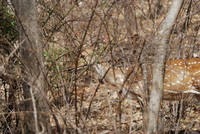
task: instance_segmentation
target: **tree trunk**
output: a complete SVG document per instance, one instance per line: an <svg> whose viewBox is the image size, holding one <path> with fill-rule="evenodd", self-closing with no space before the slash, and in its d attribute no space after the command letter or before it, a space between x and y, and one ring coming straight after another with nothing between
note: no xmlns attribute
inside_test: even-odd
<svg viewBox="0 0 200 134"><path fill-rule="evenodd" d="M133 35L137 33L138 33L137 24L137 22L135 14L134 5L134 1L130 0L125 0L124 3L124 13L125 19L124 17L125 21L126 27L128 35L129 40L131 40L131 37L135 36ZM135 33L133 32L136 31Z"/></svg>
<svg viewBox="0 0 200 134"><path fill-rule="evenodd" d="M24 115L25 119L24 120L24 130L26 134L39 133L41 130L45 133L51 133L50 130L50 125L48 111L48 106L45 93L46 84L44 76L45 70L43 62L43 51L39 31L39 27L37 21L37 15L36 1L34 0L13 0L12 3L13 4L18 21L19 34L20 34L19 40L24 42L21 47L20 52L21 56L21 60L23 67L23 73L24 81L23 86L25 103L24 101L24 110L30 112L25 112Z"/></svg>
<svg viewBox="0 0 200 134"><path fill-rule="evenodd" d="M156 36L154 44L157 45L156 55L153 67L153 72L152 87L152 91L150 96L149 109L149 120L147 126L147 134L155 134L159 133L158 130L158 121L160 106L161 101L162 97L163 81L163 76L164 66L166 55L167 46L167 42L169 38L170 32L175 22L180 9L183 2L183 0L174 0L171 6L167 16L161 25L161 26L158 32L158 35Z"/></svg>

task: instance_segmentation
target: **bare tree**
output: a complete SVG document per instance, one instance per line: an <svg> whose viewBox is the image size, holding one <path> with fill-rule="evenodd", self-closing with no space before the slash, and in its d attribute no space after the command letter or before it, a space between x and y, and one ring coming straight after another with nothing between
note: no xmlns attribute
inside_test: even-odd
<svg viewBox="0 0 200 134"><path fill-rule="evenodd" d="M167 42L169 38L170 32L175 22L182 4L183 2L183 0L174 0L171 6L167 16L163 22L154 41L155 41L154 44L157 45L156 55L153 67L153 72L152 87L152 91L150 96L149 109L149 119L147 127L147 134L157 134L158 132L158 116L160 108L161 99L162 99L163 80L163 76L164 66L166 55L167 46Z"/></svg>
<svg viewBox="0 0 200 134"><path fill-rule="evenodd" d="M21 62L23 66L23 74L24 79L23 88L25 101L24 104L24 110L27 111L24 117L25 117L24 124L24 129L25 133L29 134L36 133L51 133L50 130L49 117L47 113L48 111L48 106L47 102L45 98L45 91L44 91L46 87L44 74L45 72L43 61L43 49L40 37L39 27L37 21L37 14L36 1L34 0L13 0L12 3L13 4L18 21L19 31L20 35L19 40L24 42L21 46L20 52L21 56Z"/></svg>

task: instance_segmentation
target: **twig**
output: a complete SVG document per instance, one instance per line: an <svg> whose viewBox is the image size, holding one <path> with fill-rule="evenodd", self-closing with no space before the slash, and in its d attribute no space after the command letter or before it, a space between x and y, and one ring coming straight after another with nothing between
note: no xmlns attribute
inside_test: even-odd
<svg viewBox="0 0 200 134"><path fill-rule="evenodd" d="M33 111L34 115L35 125L36 133L39 133L38 122L37 112L36 103L33 92L32 86L30 88L31 97L33 105ZM32 85L34 84L30 84Z"/></svg>

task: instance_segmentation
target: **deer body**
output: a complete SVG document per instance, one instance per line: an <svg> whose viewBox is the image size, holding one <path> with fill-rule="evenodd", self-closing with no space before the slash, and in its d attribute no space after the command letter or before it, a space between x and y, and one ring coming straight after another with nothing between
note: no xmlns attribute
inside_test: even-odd
<svg viewBox="0 0 200 134"><path fill-rule="evenodd" d="M200 94L200 58L191 58L187 59L180 59L170 60L166 62L163 77L164 75L163 91L164 91L163 95L163 99L177 99L173 97L179 95L195 94ZM120 90L122 89L123 94L127 94L133 98L133 99L139 96L144 98L144 83L142 69L140 66L133 66L129 68L124 70L117 68L111 68L109 64L94 64L94 68L99 77L101 78L105 75L104 79L105 83L111 85ZM149 85L149 89L151 90L152 84L152 66L151 64L148 68ZM85 51L86 55L86 58L88 58L91 60L88 60L93 62L96 60L90 54L95 52L91 49L89 49Z"/></svg>
<svg viewBox="0 0 200 134"><path fill-rule="evenodd" d="M176 60L171 60L166 63L165 73L164 82L164 90L169 91L175 92L190 93L200 94L200 92L198 91L200 84L200 59L198 58L192 58L190 59L185 59L187 60L182 59Z"/></svg>
<svg viewBox="0 0 200 134"><path fill-rule="evenodd" d="M166 99L170 99L174 97L174 95L187 94L200 94L200 58L192 58L188 59L182 59L170 60L166 62L164 74L164 83L163 87L164 93L163 98ZM111 68L107 73L105 77L105 81L106 83L114 86L120 89L123 88L122 90L125 95L127 92L134 98L137 96L144 97L144 93L142 72L141 66L137 68L136 73L133 73L134 66L124 71L123 71L119 69L113 69ZM109 67L107 66L109 65L104 65L97 64L94 68L101 78L106 72ZM148 73L150 81L150 85L149 89L151 89L152 71L152 65L148 68ZM132 71L130 77L126 80L127 75L131 72Z"/></svg>

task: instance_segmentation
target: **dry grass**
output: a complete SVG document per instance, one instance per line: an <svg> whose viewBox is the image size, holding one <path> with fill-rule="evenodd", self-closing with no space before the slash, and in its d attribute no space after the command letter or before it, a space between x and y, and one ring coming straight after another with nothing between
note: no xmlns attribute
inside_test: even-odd
<svg viewBox="0 0 200 134"><path fill-rule="evenodd" d="M143 133L143 120L142 107L137 101L126 98L120 104L120 90L99 80L98 75L94 73L92 66L97 63L103 63L111 65L112 67L124 69L139 62L137 58L141 56L141 51L143 51L142 55L145 62L151 63L154 56L154 46L152 43L152 39L156 33L157 29L164 18L170 5L171 0L161 0L161 4L156 6L156 2L149 3L145 0L110 1L99 1L95 9L96 0L88 0L78 1L78 5L73 1L69 2L64 0L60 0L60 4L56 5L47 0L39 0L38 5L39 17L44 45L45 65L47 69L47 79L48 83L47 98L51 111L44 114L49 114L52 128L55 133L75 133L76 128L79 133L105 134L120 133L140 134ZM4 84L4 78L1 82L2 101L5 103L0 105L1 112L0 133L8 132L19 133L23 130L23 113L27 113L22 108L21 104L25 101L23 97L21 72L20 68L21 64L17 59L17 53L16 57L12 58L7 69L8 74L14 74L15 82L12 78ZM200 41L199 40L199 22L200 18L199 13L199 1L193 1L190 9L189 0L186 0L184 4L173 30L169 42L168 59L192 57L193 52L198 53ZM200 108L196 99L186 101L182 105L182 111L175 102L163 102L161 112L166 131L173 130L178 126L181 130L195 130L199 129L200 120L199 115ZM94 62L88 62L82 53L85 49L94 48L94 55L98 59ZM8 102L9 94L13 92L14 100ZM183 115L181 118L177 118L177 113L181 111ZM17 86L12 88L13 83ZM58 132L60 127L62 132ZM186 14L186 8L189 14ZM132 10L124 10L129 8ZM6 55L1 56L6 58ZM156 11L153 9L160 9Z"/></svg>

